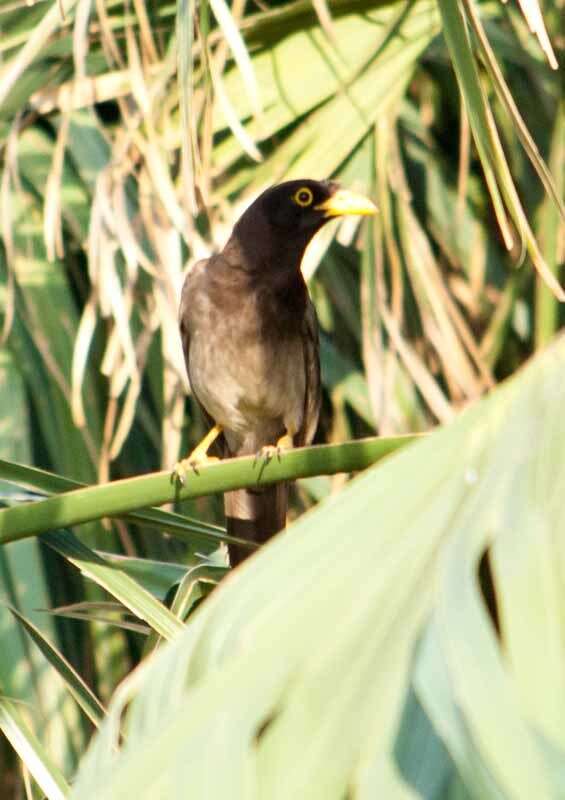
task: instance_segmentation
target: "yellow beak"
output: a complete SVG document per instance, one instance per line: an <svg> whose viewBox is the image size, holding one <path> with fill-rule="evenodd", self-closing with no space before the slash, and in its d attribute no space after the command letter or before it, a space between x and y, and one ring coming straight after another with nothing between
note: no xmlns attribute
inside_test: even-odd
<svg viewBox="0 0 565 800"><path fill-rule="evenodd" d="M331 196L321 204L315 206L315 210L325 211L325 218L349 215L372 215L376 214L378 210L374 203L367 198L363 196L347 190L339 189Z"/></svg>

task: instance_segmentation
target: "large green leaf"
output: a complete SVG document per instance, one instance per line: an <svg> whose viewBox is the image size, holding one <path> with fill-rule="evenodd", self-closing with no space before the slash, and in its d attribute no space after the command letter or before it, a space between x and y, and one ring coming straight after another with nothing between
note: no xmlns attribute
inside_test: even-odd
<svg viewBox="0 0 565 800"><path fill-rule="evenodd" d="M428 798L454 797L450 790L475 798L551 798L562 784L562 735L560 728L563 671L556 646L549 665L546 650L533 658L520 644L527 640L534 649L542 631L547 642L563 641L563 615L555 612L565 599L559 577L563 561L561 501L565 490L565 340L563 336L549 350L489 398L473 406L452 425L369 470L269 544L216 591L178 639L127 679L113 700L110 713L81 767L71 797L96 798L103 779L108 800L134 794L138 798L175 795L180 785L191 798L329 798L410 797L418 786L428 785ZM479 561L489 546L495 555L494 582L501 601L501 640L487 612L478 581ZM114 748L123 709L127 702L126 740L118 753ZM528 605L539 592L542 578L550 602ZM553 713L546 711L544 694L558 704ZM526 556L528 544L540 554L532 564ZM542 697L531 690L544 681ZM416 768L425 752L426 768Z"/></svg>

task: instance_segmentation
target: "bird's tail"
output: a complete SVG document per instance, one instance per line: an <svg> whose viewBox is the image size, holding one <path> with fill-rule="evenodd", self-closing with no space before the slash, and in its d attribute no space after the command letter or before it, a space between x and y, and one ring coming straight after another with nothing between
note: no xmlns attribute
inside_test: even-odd
<svg viewBox="0 0 565 800"><path fill-rule="evenodd" d="M281 483L271 486L258 489L241 489L225 493L224 499L227 533L231 535L261 544L285 527L288 502L288 483ZM252 551L236 545L229 545L230 562L233 568L238 565Z"/></svg>

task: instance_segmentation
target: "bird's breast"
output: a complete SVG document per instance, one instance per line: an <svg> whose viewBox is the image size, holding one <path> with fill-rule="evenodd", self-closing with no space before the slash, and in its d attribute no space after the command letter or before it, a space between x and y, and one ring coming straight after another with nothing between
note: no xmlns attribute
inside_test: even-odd
<svg viewBox="0 0 565 800"><path fill-rule="evenodd" d="M247 442L246 449L251 451L274 441L288 429L298 430L302 423L306 390L301 317L295 313L285 314L284 310L256 293L242 293L232 309L226 309L225 303L215 303L213 293L202 299L191 315L189 374L193 389L200 402L211 416L238 440L234 446Z"/></svg>

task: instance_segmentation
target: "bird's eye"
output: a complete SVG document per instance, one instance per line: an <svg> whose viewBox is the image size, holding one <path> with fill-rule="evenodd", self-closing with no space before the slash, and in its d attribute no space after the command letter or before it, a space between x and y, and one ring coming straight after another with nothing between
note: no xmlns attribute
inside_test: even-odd
<svg viewBox="0 0 565 800"><path fill-rule="evenodd" d="M296 204L302 207L306 207L311 205L313 201L313 194L311 190L307 187L302 187L293 195L293 199Z"/></svg>

